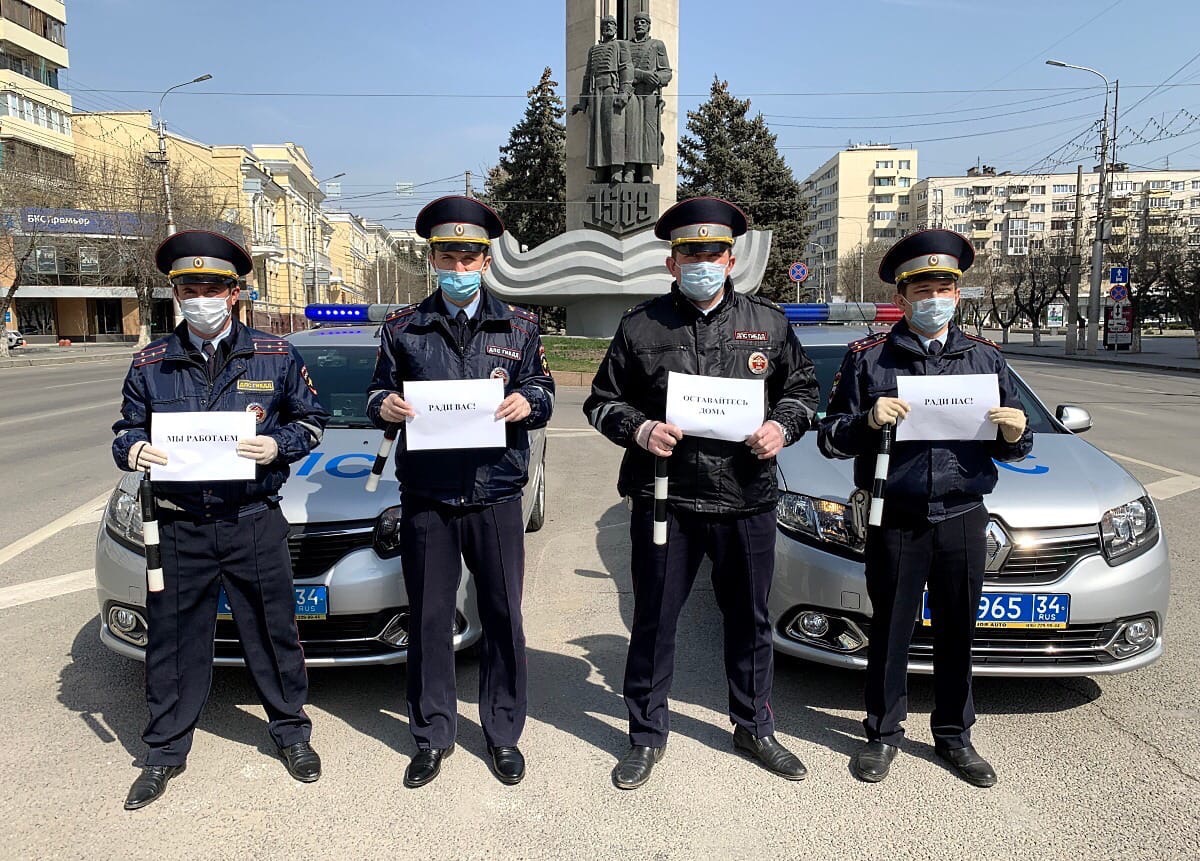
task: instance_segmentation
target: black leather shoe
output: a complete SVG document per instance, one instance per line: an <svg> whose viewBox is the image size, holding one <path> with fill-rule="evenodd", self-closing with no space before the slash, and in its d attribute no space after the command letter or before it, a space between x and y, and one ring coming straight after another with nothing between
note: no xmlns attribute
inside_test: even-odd
<svg viewBox="0 0 1200 861"><path fill-rule="evenodd" d="M447 749L427 749L419 750L406 769L404 780L404 785L409 788L417 788L432 782L440 773L443 759L449 756L454 752L455 747L452 743Z"/></svg>
<svg viewBox="0 0 1200 861"><path fill-rule="evenodd" d="M618 788L625 790L635 789L645 784L649 779L653 766L662 759L665 753L665 746L656 748L639 745L633 745L617 764L612 773L613 784Z"/></svg>
<svg viewBox="0 0 1200 861"><path fill-rule="evenodd" d="M757 761L769 771L788 780L803 780L807 775L807 770L798 757L789 751L771 735L757 738L739 724L735 729L733 736L735 747Z"/></svg>
<svg viewBox="0 0 1200 861"><path fill-rule="evenodd" d="M944 760L966 781L977 787L986 788L994 786L998 779L992 766L970 745L961 748L951 749L936 747L936 754Z"/></svg>
<svg viewBox="0 0 1200 861"><path fill-rule="evenodd" d="M321 775L321 761L319 756L308 742L300 742L285 747L279 748L278 753L283 760L290 775L295 779L301 782L309 783L317 781Z"/></svg>
<svg viewBox="0 0 1200 861"><path fill-rule="evenodd" d="M899 747L876 740L868 742L852 759L851 764L852 773L860 780L870 783L876 783L883 780L888 776L891 764L898 754Z"/></svg>
<svg viewBox="0 0 1200 861"><path fill-rule="evenodd" d="M123 806L127 810L135 810L146 806L159 798L165 793L169 780L186 770L185 764L176 766L145 766L130 788Z"/></svg>
<svg viewBox="0 0 1200 861"><path fill-rule="evenodd" d="M514 785L520 782L525 775L525 760L517 746L497 746L489 748L492 771L501 782L508 785Z"/></svg>

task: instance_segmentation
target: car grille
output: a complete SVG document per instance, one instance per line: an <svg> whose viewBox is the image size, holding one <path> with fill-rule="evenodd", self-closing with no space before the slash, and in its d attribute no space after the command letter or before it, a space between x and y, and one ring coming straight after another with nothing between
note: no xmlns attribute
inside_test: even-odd
<svg viewBox="0 0 1200 861"><path fill-rule="evenodd" d="M326 531L302 530L289 535L288 544L294 579L302 580L321 576L346 555L356 550L371 546L373 534L372 525L355 525L347 529Z"/></svg>
<svg viewBox="0 0 1200 861"><path fill-rule="evenodd" d="M1092 528L1047 529L1019 532L1020 544L1014 544L1007 531L993 520L987 535L987 567L984 581L991 584L1034 585L1051 583L1061 579L1081 558L1101 553L1100 537Z"/></svg>
<svg viewBox="0 0 1200 861"><path fill-rule="evenodd" d="M974 665L1095 665L1109 663L1115 659L1103 649L1120 626L1115 622L1103 625L1087 624L1069 625L1063 629L977 629L972 649L972 657ZM909 652L909 661L931 662L934 654L932 628L917 623Z"/></svg>
<svg viewBox="0 0 1200 861"><path fill-rule="evenodd" d="M391 608L368 614L332 615L323 620L296 620L300 640L307 657L320 657L334 655L352 655L394 652L395 648L375 638L383 631L387 623L398 614L406 612L406 608ZM217 619L216 636L216 657L241 657L241 647L235 622L230 619Z"/></svg>

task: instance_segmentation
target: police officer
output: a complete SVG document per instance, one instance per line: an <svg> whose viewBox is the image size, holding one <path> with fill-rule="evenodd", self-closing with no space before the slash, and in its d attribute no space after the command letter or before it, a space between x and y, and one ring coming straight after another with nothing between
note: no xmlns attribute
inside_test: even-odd
<svg viewBox="0 0 1200 861"><path fill-rule="evenodd" d="M490 266L489 244L505 230L497 213L472 198L450 196L429 203L417 216L416 231L429 242L429 262L435 271L439 290L419 304L391 314L382 329L381 347L368 398L368 414L379 427L403 422L416 414L403 395L404 382L493 378L502 380L506 394L495 415L507 423L507 448L407 452L401 444L396 469L401 485L402 564L410 606L407 693L410 728L419 751L406 770L404 784L413 789L434 780L455 744L457 702L452 634L457 587L464 559L475 580L483 632L478 703L493 772L502 783L516 784L525 777L525 760L517 746L526 718L526 655L520 603L524 571L524 531L521 498L527 480L530 454L529 431L546 426L553 410L554 384L545 362L536 315L498 300L481 288L482 273Z"/></svg>
<svg viewBox="0 0 1200 861"><path fill-rule="evenodd" d="M1029 454L1033 440L1006 361L994 343L969 335L952 322L959 297L958 280L974 259L974 250L964 236L938 228L913 233L893 245L880 264L880 279L897 285L895 299L905 317L890 330L851 344L835 382L827 413L819 428L819 448L827 458L853 458L856 487L871 490L880 429L906 417L912 406L897 397L897 376L977 374L997 375L1002 406L989 410L988 419L998 427L991 441L898 441L892 448L881 526L867 529L866 585L873 609L866 681L866 744L853 759L852 771L865 782L885 779L903 736L902 722L906 716L908 650L927 583L935 654L935 704L931 719L936 752L967 781L982 788L994 785L996 773L971 745L970 729L975 721L971 687L971 649L984 576L988 514L982 498L993 489L998 476L993 460L1016 461Z"/></svg>
<svg viewBox="0 0 1200 861"><path fill-rule="evenodd" d="M307 695L307 676L294 615L295 601L287 539L288 525L279 507L279 491L289 474L289 464L306 456L319 442L330 414L319 403L301 357L288 342L242 325L231 313L239 298L238 279L252 270L251 258L243 247L223 236L205 231L180 231L162 243L156 254L156 266L170 279L185 322L135 355L123 386L122 418L114 424L113 455L119 468L136 471L167 464L171 453L148 444L155 413L195 411L246 411L255 415L257 435L237 442L237 454L257 463L254 480L156 484L165 590L147 592L148 640L146 651L146 689L150 718L142 737L150 749L125 802L126 809L142 808L164 794L169 780L184 770L193 735L210 688L218 596L223 586L239 633L246 662L269 718L269 732L291 776L310 783L321 776L320 759L309 743L312 723L303 709Z"/></svg>
<svg viewBox="0 0 1200 861"><path fill-rule="evenodd" d="M747 230L746 214L727 201L705 196L678 203L660 217L655 235L672 243L666 266L674 280L668 293L636 306L623 317L583 408L592 426L625 449L618 480L618 492L631 499L631 565L635 607L623 690L630 717L630 748L612 772L616 787L631 790L644 784L665 750L669 725L668 696L672 681L677 621L705 554L713 560L713 587L725 623L725 660L734 746L778 775L795 781L807 776L804 765L775 739L770 700L773 676L773 650L766 602L773 577L777 490L775 456L814 423L818 390L812 365L779 307L764 298L736 293L729 275L734 265L733 240ZM668 372L766 381L766 420L742 443L687 436L665 418ZM655 458L668 458L668 535L664 546L652 543Z"/></svg>

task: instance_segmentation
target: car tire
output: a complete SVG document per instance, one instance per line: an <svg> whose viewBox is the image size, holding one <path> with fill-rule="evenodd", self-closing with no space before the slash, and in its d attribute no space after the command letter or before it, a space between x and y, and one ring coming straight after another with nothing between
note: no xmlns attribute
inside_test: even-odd
<svg viewBox="0 0 1200 861"><path fill-rule="evenodd" d="M537 483L534 491L535 499L525 531L529 533L537 532L544 526L546 505L546 480L545 457L544 455L539 469Z"/></svg>

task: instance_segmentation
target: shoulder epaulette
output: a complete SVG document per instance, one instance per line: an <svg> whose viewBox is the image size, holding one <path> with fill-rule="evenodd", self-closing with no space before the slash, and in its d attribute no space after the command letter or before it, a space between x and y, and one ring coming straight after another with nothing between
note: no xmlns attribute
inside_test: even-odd
<svg viewBox="0 0 1200 861"><path fill-rule="evenodd" d="M395 310L389 313L385 316L384 321L386 323L392 322L403 317L413 314L417 309L417 305L412 305Z"/></svg>
<svg viewBox="0 0 1200 861"><path fill-rule="evenodd" d="M885 343L888 337L887 333L881 332L853 342L848 345L848 350L852 352L860 352Z"/></svg>
<svg viewBox="0 0 1200 861"><path fill-rule="evenodd" d="M163 339L150 344L137 353L132 356L132 366L136 368L162 361L165 356L167 349L167 342Z"/></svg>
<svg viewBox="0 0 1200 861"><path fill-rule="evenodd" d="M623 319L629 316L642 311L654 302L659 300L663 297L651 297L627 309L622 315Z"/></svg>
<svg viewBox="0 0 1200 861"><path fill-rule="evenodd" d="M532 323L537 324L539 320L538 315L534 312L509 304L507 307L513 315Z"/></svg>
<svg viewBox="0 0 1200 861"><path fill-rule="evenodd" d="M972 335L964 331L962 334L970 340L987 345L998 350L1001 348L996 342L980 336Z"/></svg>
<svg viewBox="0 0 1200 861"><path fill-rule="evenodd" d="M255 354L266 354L285 355L290 352L290 344L285 340L274 338L252 338Z"/></svg>
<svg viewBox="0 0 1200 861"><path fill-rule="evenodd" d="M742 294L749 300L760 305L771 308L781 314L787 314L780 305L765 297L755 294Z"/></svg>

